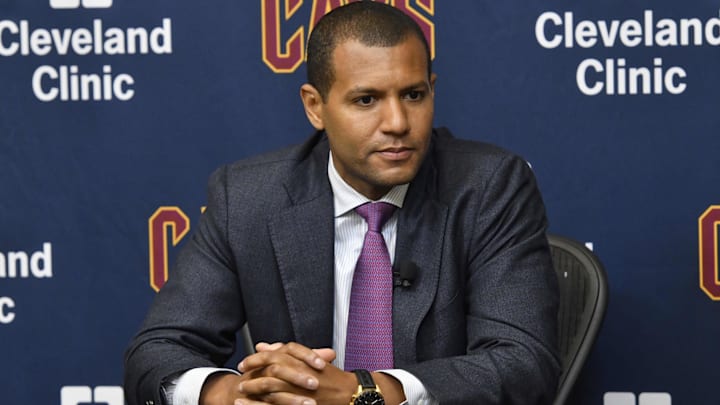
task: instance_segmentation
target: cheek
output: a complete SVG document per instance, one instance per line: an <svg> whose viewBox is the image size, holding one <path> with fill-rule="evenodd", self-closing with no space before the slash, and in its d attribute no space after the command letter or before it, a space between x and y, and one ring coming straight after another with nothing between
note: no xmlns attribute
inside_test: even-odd
<svg viewBox="0 0 720 405"><path fill-rule="evenodd" d="M362 161L367 159L369 152L381 145L380 140L376 140L374 136L378 127L376 114L369 112L360 112L337 109L326 117L325 126L326 131L331 139L334 150L348 158L352 161Z"/></svg>
<svg viewBox="0 0 720 405"><path fill-rule="evenodd" d="M332 152L340 158L345 165L357 166L362 164L362 162L366 157L367 145L362 142L357 136L353 136L352 129L346 126L336 126L332 128L332 132L328 128L328 135Z"/></svg>
<svg viewBox="0 0 720 405"><path fill-rule="evenodd" d="M413 111L413 115L412 119L418 125L426 128L432 126L433 112L433 106L431 103L430 105L423 107Z"/></svg>
<svg viewBox="0 0 720 405"><path fill-rule="evenodd" d="M373 147L373 132L364 125L359 123L351 123L348 121L343 125L337 127L338 132L335 133L340 135L337 140L341 143L347 154L360 157L368 153Z"/></svg>

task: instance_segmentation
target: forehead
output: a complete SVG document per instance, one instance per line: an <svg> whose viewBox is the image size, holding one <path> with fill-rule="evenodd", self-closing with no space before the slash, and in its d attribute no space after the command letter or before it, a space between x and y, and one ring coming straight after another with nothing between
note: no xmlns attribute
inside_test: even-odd
<svg viewBox="0 0 720 405"><path fill-rule="evenodd" d="M428 71L426 51L421 41L410 34L406 39L393 46L370 46L353 39L346 40L338 44L332 53L332 64L334 80L331 90L337 86L341 87L370 85L374 82L383 82L387 84L428 80Z"/></svg>

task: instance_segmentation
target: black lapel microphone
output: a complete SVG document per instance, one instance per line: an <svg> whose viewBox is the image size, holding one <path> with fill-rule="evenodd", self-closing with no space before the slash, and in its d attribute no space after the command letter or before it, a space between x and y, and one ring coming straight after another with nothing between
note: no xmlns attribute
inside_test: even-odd
<svg viewBox="0 0 720 405"><path fill-rule="evenodd" d="M396 266L397 268L393 273L393 286L398 287L407 288L411 286L417 275L418 267L414 262L409 261L405 261Z"/></svg>

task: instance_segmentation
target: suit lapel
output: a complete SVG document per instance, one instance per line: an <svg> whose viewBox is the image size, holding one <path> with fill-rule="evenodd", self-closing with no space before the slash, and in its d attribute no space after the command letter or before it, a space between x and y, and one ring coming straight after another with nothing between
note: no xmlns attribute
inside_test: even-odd
<svg viewBox="0 0 720 405"><path fill-rule="evenodd" d="M318 145L311 145L310 156L302 160L285 186L292 205L280 213L268 224L296 340L310 347L330 347L332 342L334 294L334 223L332 194L327 177L327 164L328 150L326 141ZM317 142L317 137L312 139Z"/></svg>
<svg viewBox="0 0 720 405"><path fill-rule="evenodd" d="M420 325L435 299L437 289L448 210L446 205L436 200L435 174L430 151L425 162L415 179L411 184L399 217L395 259L395 265L400 266L404 263L413 262L418 268L411 287L396 288L393 295L393 338L395 361L396 367L416 362L416 338Z"/></svg>

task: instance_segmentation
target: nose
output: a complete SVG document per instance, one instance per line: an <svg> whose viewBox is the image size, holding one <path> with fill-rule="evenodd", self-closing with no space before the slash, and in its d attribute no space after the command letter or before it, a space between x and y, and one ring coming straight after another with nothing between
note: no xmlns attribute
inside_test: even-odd
<svg viewBox="0 0 720 405"><path fill-rule="evenodd" d="M383 132L392 135L405 135L409 130L409 123L406 106L403 104L402 100L396 99L389 99L383 108L383 119L381 128Z"/></svg>

